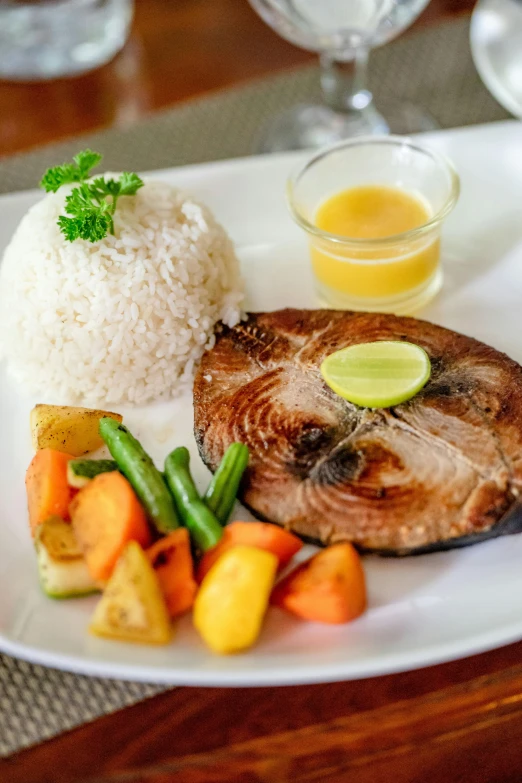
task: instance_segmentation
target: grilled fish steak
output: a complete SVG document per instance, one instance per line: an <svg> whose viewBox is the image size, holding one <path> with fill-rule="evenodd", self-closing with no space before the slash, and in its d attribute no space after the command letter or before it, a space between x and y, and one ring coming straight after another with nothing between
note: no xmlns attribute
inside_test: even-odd
<svg viewBox="0 0 522 783"><path fill-rule="evenodd" d="M522 515L518 500L522 485L522 368L507 356L474 339L414 318L370 313L290 309L268 313L256 313L232 329L218 326L215 346L203 356L194 384L195 437L204 462L214 472L229 444L239 440L249 446L251 457L241 490L241 499L254 514L323 544L349 540L362 549L397 555L447 549L522 529ZM334 393L321 378L320 364L327 355L349 345L377 340L406 340L424 347L432 362L432 375L425 388L410 401L389 409L372 410L355 406Z"/></svg>

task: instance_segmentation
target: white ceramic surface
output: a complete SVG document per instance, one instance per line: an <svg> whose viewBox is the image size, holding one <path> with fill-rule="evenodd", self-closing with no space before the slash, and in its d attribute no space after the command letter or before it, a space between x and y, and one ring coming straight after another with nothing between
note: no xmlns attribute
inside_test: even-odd
<svg viewBox="0 0 522 783"><path fill-rule="evenodd" d="M500 104L514 116L522 119L522 0L479 0L472 15L470 30L470 42L474 63L484 84Z"/></svg>
<svg viewBox="0 0 522 783"><path fill-rule="evenodd" d="M91 637L86 629L96 598L59 602L48 599L40 592L25 510L24 473L31 456L28 415L33 402L1 370L0 377L0 650L32 661L84 673L177 684L208 685L257 685L301 683L357 678L420 667L475 653L522 638L522 535L495 540L466 549L400 560L366 557L370 607L366 615L348 626L331 627L302 623L272 609L258 645L247 654L218 658L206 650L192 629L189 617L182 619L172 645L159 648L112 643ZM429 135L425 140L452 158L462 178L462 197L446 226L444 252L446 279L443 292L422 316L488 342L522 362L522 123L509 122ZM236 241L248 287L249 305L252 309L274 309L286 306L315 306L305 240L286 212L283 189L289 171L302 159L298 154L189 167L155 174L192 191L208 203ZM209 476L198 458L191 433L191 398L143 409L123 411L127 422L155 457L161 459L176 443L190 445L197 482L203 487ZM40 196L29 193L0 197L0 247L4 247L25 209Z"/></svg>

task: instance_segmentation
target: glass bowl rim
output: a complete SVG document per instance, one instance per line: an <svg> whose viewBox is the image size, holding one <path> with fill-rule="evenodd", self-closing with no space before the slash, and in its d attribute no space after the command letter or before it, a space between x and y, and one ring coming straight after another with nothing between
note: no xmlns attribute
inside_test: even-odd
<svg viewBox="0 0 522 783"><path fill-rule="evenodd" d="M396 135L386 136L363 136L341 141L318 150L295 170L287 180L286 197L288 208L295 222L308 233L320 239L338 244L362 247L372 247L385 245L421 236L440 224L454 208L460 195L460 178L453 164L447 156L427 146L420 144L408 137ZM364 145L384 145L405 147L429 157L437 164L438 168L445 171L449 178L449 195L440 209L424 223L412 229L399 233L377 238L353 238L328 232L319 228L302 215L295 205L295 189L300 179L312 166L340 149Z"/></svg>

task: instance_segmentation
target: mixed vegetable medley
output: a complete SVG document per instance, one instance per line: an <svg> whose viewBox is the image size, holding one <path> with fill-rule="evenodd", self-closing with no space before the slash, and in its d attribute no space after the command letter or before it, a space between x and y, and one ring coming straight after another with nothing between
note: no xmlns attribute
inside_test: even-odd
<svg viewBox="0 0 522 783"><path fill-rule="evenodd" d="M227 450L204 495L200 496L191 475L188 450L181 445L168 455L161 473L140 443L123 424L119 413L68 406L37 405L31 413L31 432L36 452L27 471L26 482L30 527L34 540L42 589L52 598L70 598L102 592L90 624L90 632L105 638L152 644L169 644L173 634L172 620L191 610L195 627L211 651L224 654L245 650L257 641L269 603L308 621L342 624L358 617L366 608L365 576L359 556L350 543L333 544L278 578L303 545L299 537L271 523L228 521L250 456L246 445L234 442ZM112 459L90 459L85 456L106 444Z"/></svg>

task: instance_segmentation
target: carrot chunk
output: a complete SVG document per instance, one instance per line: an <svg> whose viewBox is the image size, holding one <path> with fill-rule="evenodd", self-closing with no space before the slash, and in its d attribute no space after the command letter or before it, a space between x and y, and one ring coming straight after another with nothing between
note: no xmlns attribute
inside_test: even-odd
<svg viewBox="0 0 522 783"><path fill-rule="evenodd" d="M271 600L272 604L288 611L305 620L328 623L344 623L354 619L363 613L366 607L366 588L364 571L359 555L350 543L340 543L328 547L300 565L278 583L272 593Z"/></svg>
<svg viewBox="0 0 522 783"><path fill-rule="evenodd" d="M227 526L219 543L214 547L206 552L200 562L198 569L198 582L201 582L206 574L219 557L232 546L240 545L249 546L273 553L278 559L280 568L284 567L303 546L302 542L298 537L278 526L270 523L235 521Z"/></svg>
<svg viewBox="0 0 522 783"><path fill-rule="evenodd" d="M103 582L109 578L118 559L128 542L134 540L144 548L150 545L151 537L145 514L130 484L118 471L98 475L82 489L78 493L71 503L70 510L73 527L80 546L83 551L87 566L93 579Z"/></svg>
<svg viewBox="0 0 522 783"><path fill-rule="evenodd" d="M180 528L154 543L146 552L148 557L155 571L166 602L170 617L175 617L184 613L192 607L197 590L197 584L195 580L189 533L186 528Z"/></svg>
<svg viewBox="0 0 522 783"><path fill-rule="evenodd" d="M50 448L45 448L36 452L28 468L25 479L31 532L34 537L38 526L51 516L57 516L65 520L69 519L69 505L72 495L67 479L67 464L69 460L74 458L70 455Z"/></svg>

